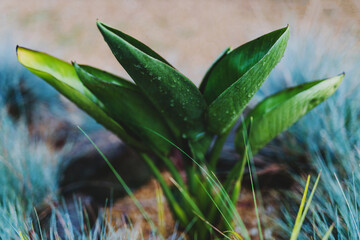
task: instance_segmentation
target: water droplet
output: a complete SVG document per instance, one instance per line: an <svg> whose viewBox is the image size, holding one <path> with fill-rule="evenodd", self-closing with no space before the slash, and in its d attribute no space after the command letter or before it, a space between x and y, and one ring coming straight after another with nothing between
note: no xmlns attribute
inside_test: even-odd
<svg viewBox="0 0 360 240"><path fill-rule="evenodd" d="M183 137L184 139L188 137L187 136L184 132L182 135L182 139Z"/></svg>
<svg viewBox="0 0 360 240"><path fill-rule="evenodd" d="M184 118L185 123L188 119L187 117L184 117Z"/></svg>
<svg viewBox="0 0 360 240"><path fill-rule="evenodd" d="M163 78L159 77L156 79L160 80Z"/></svg>
<svg viewBox="0 0 360 240"><path fill-rule="evenodd" d="M195 139L198 139L204 136L205 134L205 132L201 132L195 135Z"/></svg>

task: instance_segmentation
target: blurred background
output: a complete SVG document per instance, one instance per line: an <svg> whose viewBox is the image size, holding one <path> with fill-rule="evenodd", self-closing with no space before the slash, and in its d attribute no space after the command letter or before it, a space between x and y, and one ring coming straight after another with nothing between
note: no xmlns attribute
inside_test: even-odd
<svg viewBox="0 0 360 240"><path fill-rule="evenodd" d="M126 0L113 0L101 1L91 0L83 1L29 0L25 1L15 0L0 0L0 6L2 10L0 32L2 45L14 50L17 44L26 47L46 52L68 61L72 60L103 68L109 71L126 75L111 53L97 29L95 22L98 19L144 42L167 59L182 72L195 82L199 82L209 66L222 50L229 46L236 47L263 34L290 24L291 32L305 35L315 27L319 30L345 33L353 35L359 35L360 25L360 2L355 0L317 0L313 1L305 0L279 0L245 1L229 0L225 1L205 0L192 1Z"/></svg>

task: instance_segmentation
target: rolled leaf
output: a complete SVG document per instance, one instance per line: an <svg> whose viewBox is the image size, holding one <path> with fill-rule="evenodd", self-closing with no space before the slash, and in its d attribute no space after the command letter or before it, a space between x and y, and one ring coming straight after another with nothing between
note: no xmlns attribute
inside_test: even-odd
<svg viewBox="0 0 360 240"><path fill-rule="evenodd" d="M157 135L158 134L169 140L173 140L173 138L167 124L162 118L160 114L142 93L137 86L123 79L108 73L94 69L88 66L80 66L74 62L75 71L83 83L101 102L106 113L123 126L127 131L132 133L140 138L147 148L155 150L156 153L167 154L171 148L170 144L162 138Z"/></svg>
<svg viewBox="0 0 360 240"><path fill-rule="evenodd" d="M204 95L206 100L209 105L208 112L208 130L217 134L221 134L227 132L235 123L241 114L244 108L266 79L272 70L281 59L285 51L289 35L289 29L287 27L270 33L243 45L229 53L218 62L211 71L204 90Z"/></svg>
<svg viewBox="0 0 360 240"><path fill-rule="evenodd" d="M229 47L222 52L212 64L206 73L200 85L199 89L203 94L205 90L210 76L213 76L213 72L218 63L230 52L231 48Z"/></svg>
<svg viewBox="0 0 360 240"><path fill-rule="evenodd" d="M245 126L247 126L251 118L253 118L252 129L251 128L249 139L251 149L254 154L280 133L288 128L297 121L309 111L329 97L335 92L344 78L344 74L331 78L323 80L315 81L299 85L295 87L286 89L272 96L268 97L257 105L248 115L245 120ZM241 153L244 147L242 133L242 126L236 131L235 145L237 150Z"/></svg>
<svg viewBox="0 0 360 240"><path fill-rule="evenodd" d="M97 99L82 83L78 77L73 66L70 64L59 59L42 52L35 51L21 47L17 47L17 55L20 63L21 63L28 69L36 75L42 78L79 107L101 124L117 135L122 139L132 145L141 148L143 147L132 137L117 123L102 110Z"/></svg>
<svg viewBox="0 0 360 240"><path fill-rule="evenodd" d="M188 79L174 68L170 66L157 56L154 56L153 51L143 45L138 46L138 40L135 44L133 39L129 40L126 35L117 30L109 27L102 23L97 22L98 27L113 53L119 62L133 79L142 91L165 118L173 131L177 136L181 134L185 138L192 138L204 131L204 123L203 118L206 105L202 95L195 85Z"/></svg>

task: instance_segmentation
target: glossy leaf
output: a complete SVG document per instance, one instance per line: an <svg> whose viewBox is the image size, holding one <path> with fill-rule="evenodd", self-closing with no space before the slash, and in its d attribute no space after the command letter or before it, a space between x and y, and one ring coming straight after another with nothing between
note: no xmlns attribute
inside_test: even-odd
<svg viewBox="0 0 360 240"><path fill-rule="evenodd" d="M200 85L199 89L203 94L204 92L206 87L209 79L213 74L212 73L214 69L221 60L230 52L231 48L229 47L222 52L212 64L206 73Z"/></svg>
<svg viewBox="0 0 360 240"><path fill-rule="evenodd" d="M17 47L17 53L19 61L27 68L36 75L42 78L79 107L101 124L116 134L122 139L132 145L138 147L143 147L137 143L139 142L133 138L117 123L106 114L101 108L97 99L82 83L78 77L73 66L70 64L47 54L20 47Z"/></svg>
<svg viewBox="0 0 360 240"><path fill-rule="evenodd" d="M212 70L204 90L204 95L206 100L209 105L208 112L208 129L217 134L222 134L228 131L235 123L241 114L244 108L266 79L272 70L281 59L285 51L289 35L289 29L288 27L272 32L243 45L229 53L218 62Z"/></svg>
<svg viewBox="0 0 360 240"><path fill-rule="evenodd" d="M169 140L173 140L171 133L166 124L159 113L142 93L137 86L125 80L111 74L91 68L87 66L80 66L74 63L75 70L80 79L85 86L102 102L105 112L115 120L121 124L125 129L137 136L146 144L146 147L157 151L164 154L167 154L171 148L171 145L162 138L157 135L158 134Z"/></svg>
<svg viewBox="0 0 360 240"><path fill-rule="evenodd" d="M103 81L116 84L126 88L133 89L137 91L139 91L139 88L133 83L128 80L110 73L93 67L87 65L83 65L79 64L78 66L89 74L95 76ZM76 67L75 70L76 72Z"/></svg>
<svg viewBox="0 0 360 240"><path fill-rule="evenodd" d="M131 41L121 32L109 27L102 23L98 22L98 26L105 40L108 44L117 59L143 92L166 119L168 123L177 136L181 134L186 138L193 138L198 134L204 131L203 120L204 112L206 108L205 102L200 92L192 82L179 72L172 67L162 61L159 57L155 56L146 48L140 48L131 38Z"/></svg>
<svg viewBox="0 0 360 240"><path fill-rule="evenodd" d="M309 111L329 97L336 91L343 79L344 74L331 78L307 83L291 88L287 89L267 98L257 105L248 115L245 120L245 126L247 125L251 118L253 118L252 128L250 134L249 139L251 150L255 153L280 133L288 128ZM244 147L242 143L242 126L237 131L235 142L236 147L239 152L242 152Z"/></svg>

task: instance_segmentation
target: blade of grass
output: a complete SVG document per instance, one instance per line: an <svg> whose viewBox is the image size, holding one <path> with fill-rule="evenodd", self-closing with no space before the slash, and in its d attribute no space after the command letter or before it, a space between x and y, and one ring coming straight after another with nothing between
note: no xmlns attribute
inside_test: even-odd
<svg viewBox="0 0 360 240"><path fill-rule="evenodd" d="M156 192L157 206L158 214L159 230L163 236L165 233L165 212L163 200L163 194L161 189L157 183L156 184Z"/></svg>
<svg viewBox="0 0 360 240"><path fill-rule="evenodd" d="M199 214L197 215L203 216L203 214L191 197L187 191L180 186L177 182L172 179L169 180L178 188L178 189L184 198L190 205L193 209L192 211L195 211Z"/></svg>
<svg viewBox="0 0 360 240"><path fill-rule="evenodd" d="M323 237L322 240L328 240L330 236L335 225L334 226L334 222L329 228Z"/></svg>
<svg viewBox="0 0 360 240"><path fill-rule="evenodd" d="M294 232L295 227L298 226L299 223L301 219L307 196L307 193L310 181L310 175L308 175L306 184L303 195L300 206L298 212L295 222L293 232Z"/></svg>
<svg viewBox="0 0 360 240"><path fill-rule="evenodd" d="M176 148L187 157L191 160L198 166L200 170L202 170L205 175L209 177L209 179L213 182L216 187L220 189L221 195L222 193L220 200L225 202L226 201L228 205L229 206L228 211L237 212L237 211L230 198L228 194L222 185L213 172L212 171L213 176L211 176L209 172L194 159L178 146L174 143L155 131L151 129L145 128L148 130L162 138L166 141L168 142ZM243 235L245 236L245 239L250 239L250 236L242 220L238 214L237 214L236 218L242 230L243 231L244 231Z"/></svg>
<svg viewBox="0 0 360 240"><path fill-rule="evenodd" d="M150 225L152 230L156 232L158 232L156 226L148 215L144 208L143 208L141 204L138 200L134 195L128 186L122 178L118 173L110 162L107 158L92 140L79 125L78 127L79 129L91 143L95 148L101 156L104 159L111 170L123 187L126 192L130 197L145 219Z"/></svg>
<svg viewBox="0 0 360 240"><path fill-rule="evenodd" d="M243 239L237 232L233 231L226 231L223 233L231 233L232 234L240 240L244 240Z"/></svg>
<svg viewBox="0 0 360 240"><path fill-rule="evenodd" d="M188 223L188 220L186 214L179 204L178 203L171 191L169 187L166 183L158 168L155 165L151 159L145 154L139 154L148 165L153 173L155 177L158 181L163 190L166 197L169 203L170 208L172 209L174 214L176 214L178 219L184 224Z"/></svg>
<svg viewBox="0 0 360 240"><path fill-rule="evenodd" d="M339 186L346 203L349 209L353 223L354 223L358 237L360 240L360 235L358 227L356 223L354 214L351 208L347 198L346 197L342 187L339 180L338 179L336 173L334 173L334 175Z"/></svg>
<svg viewBox="0 0 360 240"><path fill-rule="evenodd" d="M160 155L157 156L160 157L160 158L164 163L168 169L173 178L184 188L186 188L186 186L180 174L179 170L177 170L173 162L168 158L164 156Z"/></svg>
<svg viewBox="0 0 360 240"><path fill-rule="evenodd" d="M39 229L40 235L40 239L44 239L42 233L41 225L40 222L36 208L34 206L34 211L36 218Z"/></svg>
<svg viewBox="0 0 360 240"><path fill-rule="evenodd" d="M251 167L249 158L247 158L247 160L249 171L251 185L252 189L252 193L254 202L254 205L256 216L258 226L259 236L260 240L263 240L263 236L262 232L261 223L258 210L257 204L255 191L254 186L252 173L252 169Z"/></svg>
<svg viewBox="0 0 360 240"><path fill-rule="evenodd" d="M218 229L205 219L199 215L198 216L196 212L193 213L196 215L204 222L217 232L227 239L230 239L231 240L231 238L227 236L222 232Z"/></svg>
<svg viewBox="0 0 360 240"><path fill-rule="evenodd" d="M302 214L300 219L298 223L295 225L294 226L291 236L290 240L296 240L299 234L303 223L305 219L306 215L311 203L313 197L319 181L321 174L321 172L320 172L315 182L314 186L308 199L305 207Z"/></svg>
<svg viewBox="0 0 360 240"><path fill-rule="evenodd" d="M231 231L235 231L234 230L232 226L227 218L224 214L223 211L222 211L217 203L206 188L199 178L196 178L196 179L199 183L203 189L206 193L209 198L212 202L223 218L225 222L226 222L228 226L231 230ZM226 207L225 205L224 207Z"/></svg>

